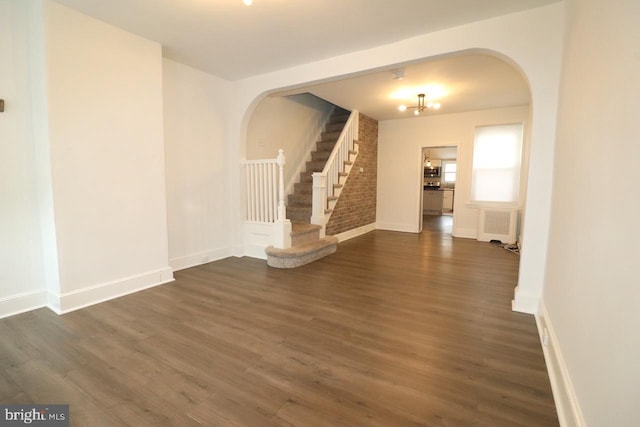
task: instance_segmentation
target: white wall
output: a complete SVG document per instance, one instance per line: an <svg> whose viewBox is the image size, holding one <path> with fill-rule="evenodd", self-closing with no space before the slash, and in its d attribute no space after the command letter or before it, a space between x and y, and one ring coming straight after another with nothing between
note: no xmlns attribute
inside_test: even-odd
<svg viewBox="0 0 640 427"><path fill-rule="evenodd" d="M610 2L605 0L569 1L567 5L567 31L556 149L553 203L543 304L544 319L553 339L547 351L549 368L558 388L568 393L559 409L568 421L565 425L614 426L637 426L639 422L638 405L640 369L640 283L638 270L640 233L640 199L638 195L640 148L638 113L640 109L640 2L629 0ZM616 169L617 180L603 179L592 172L594 166L604 164L603 153L614 153L615 162L605 162Z"/></svg>
<svg viewBox="0 0 640 427"><path fill-rule="evenodd" d="M176 270L223 258L231 255L231 218L229 210L224 207L231 205L227 119L226 115L231 91L231 83L168 59L163 59L164 110L167 204L170 265Z"/></svg>
<svg viewBox="0 0 640 427"><path fill-rule="evenodd" d="M5 112L0 115L0 317L43 306L46 300L42 245L40 230L40 209L37 190L36 149L33 131L32 103L29 77L32 71L29 54L30 39L29 34L31 1L15 0L0 0L0 56L2 65L0 69L0 98L5 99Z"/></svg>
<svg viewBox="0 0 640 427"><path fill-rule="evenodd" d="M325 123L334 105L310 94L300 94L284 97L273 96L264 98L255 109L251 117L247 130L247 159L272 159L276 157L279 149L284 149L286 160L284 178L285 186L289 191L305 167L305 162L310 159L308 153L318 139Z"/></svg>
<svg viewBox="0 0 640 427"><path fill-rule="evenodd" d="M277 90L305 86L313 82L325 81L372 70L458 51L495 52L522 70L530 86L533 105L530 162L536 165L536 180L530 179L527 194L527 210L534 210L536 215L528 215L523 232L526 245L521 256L519 284L515 297L514 309L532 313L536 311L541 294L545 267L551 194L550 193L561 55L564 7L562 3L555 4L519 13L507 15L418 36L390 44L331 58L249 78L236 82L236 97L233 105L234 111L230 118L233 157L239 159L246 156L246 132L248 121L255 106L264 94ZM242 198L238 198L234 214L234 248L237 255L243 254ZM242 194L240 173L233 182L233 192Z"/></svg>
<svg viewBox="0 0 640 427"><path fill-rule="evenodd" d="M470 202L471 171L473 154L474 126L526 122L529 112L528 106L510 108L487 110L473 112L383 121L379 123L379 158L385 161L378 161L378 190L377 227L382 229L411 232L418 232L422 211L420 201L423 177L422 147L451 146L458 146L457 175L454 212L456 218L453 231L453 236L473 238L477 237L477 210L465 205ZM523 186L527 183L524 177Z"/></svg>
<svg viewBox="0 0 640 427"><path fill-rule="evenodd" d="M64 311L171 280L172 276L168 261L164 167L161 46L47 0L45 4L45 27L50 156L59 262L60 295L54 295L53 310Z"/></svg>

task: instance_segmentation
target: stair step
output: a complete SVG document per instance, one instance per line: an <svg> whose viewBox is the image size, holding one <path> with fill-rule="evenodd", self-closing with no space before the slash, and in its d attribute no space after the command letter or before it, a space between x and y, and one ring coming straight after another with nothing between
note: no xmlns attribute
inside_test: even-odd
<svg viewBox="0 0 640 427"><path fill-rule="evenodd" d="M327 199L329 201L334 201L338 200L338 197L336 196L328 196Z"/></svg>
<svg viewBox="0 0 640 427"><path fill-rule="evenodd" d="M310 207L312 203L312 193L306 194L292 194L288 195L288 207L301 206Z"/></svg>
<svg viewBox="0 0 640 427"><path fill-rule="evenodd" d="M342 112L338 113L334 113L329 119L327 123L328 124L343 123L343 124L347 122L349 118L351 113L349 112L342 113Z"/></svg>
<svg viewBox="0 0 640 427"><path fill-rule="evenodd" d="M342 131L346 123L347 122L338 121L340 122L331 123L327 123L325 126L325 132Z"/></svg>
<svg viewBox="0 0 640 427"><path fill-rule="evenodd" d="M340 129L339 131L323 132L321 134L321 141L332 140L337 140L339 137L341 133Z"/></svg>
<svg viewBox="0 0 640 427"><path fill-rule="evenodd" d="M321 226L313 224L302 223L298 223L294 222L292 225L292 230L290 234L291 238L292 247L296 247L319 240L319 235L321 228Z"/></svg>
<svg viewBox="0 0 640 427"><path fill-rule="evenodd" d="M320 230L321 226L320 225L305 223L293 222L292 225L292 230L290 234L292 237L295 236L315 231L316 230Z"/></svg>
<svg viewBox="0 0 640 427"><path fill-rule="evenodd" d="M311 153L312 159L312 161L323 161L326 163L331 154L331 151L324 150L322 151L316 151Z"/></svg>
<svg viewBox="0 0 640 427"><path fill-rule="evenodd" d="M326 159L325 161L316 161L306 162L306 172L320 172L323 170L326 163Z"/></svg>
<svg viewBox="0 0 640 427"><path fill-rule="evenodd" d="M350 174L346 172L339 172L338 175L340 177L346 177Z"/></svg>
<svg viewBox="0 0 640 427"><path fill-rule="evenodd" d="M343 188L345 186L342 184L334 184L333 187L335 189Z"/></svg>
<svg viewBox="0 0 640 427"><path fill-rule="evenodd" d="M298 183L294 183L294 194L312 194L313 189L312 184L311 182L302 182Z"/></svg>
<svg viewBox="0 0 640 427"><path fill-rule="evenodd" d="M311 216L312 210L311 206L288 206L286 212L287 210L287 218L293 222L304 223L310 223Z"/></svg>
<svg viewBox="0 0 640 427"><path fill-rule="evenodd" d="M311 183L313 182L313 178L311 174L311 172L301 172L300 175L300 183Z"/></svg>
<svg viewBox="0 0 640 427"><path fill-rule="evenodd" d="M344 161L344 165L349 165L347 166L353 165L353 162L349 161Z"/></svg>
<svg viewBox="0 0 640 427"><path fill-rule="evenodd" d="M267 247L265 251L267 255L267 264L272 267L279 268L294 268L302 266L331 254L335 253L337 249L338 239L332 236L327 237L308 243L286 249L277 249L272 246Z"/></svg>
<svg viewBox="0 0 640 427"><path fill-rule="evenodd" d="M331 152L335 146L336 142L335 140L333 141L318 141L316 144L317 152L325 152L323 151Z"/></svg>
<svg viewBox="0 0 640 427"><path fill-rule="evenodd" d="M318 142L320 143L327 144L333 144L331 145L335 146L336 142L337 144L338 138L328 138L330 139L325 138L321 138ZM331 148L332 150L333 148L333 147ZM320 151L322 150L317 150Z"/></svg>

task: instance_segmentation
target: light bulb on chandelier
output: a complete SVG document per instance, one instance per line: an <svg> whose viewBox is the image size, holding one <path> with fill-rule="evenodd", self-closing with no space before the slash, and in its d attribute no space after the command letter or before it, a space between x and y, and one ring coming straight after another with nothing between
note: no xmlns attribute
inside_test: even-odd
<svg viewBox="0 0 640 427"><path fill-rule="evenodd" d="M439 102L434 102L430 100L425 103L425 99L426 95L421 93L422 94L418 94L418 104L414 106L401 105L398 107L399 111L414 110L414 115L418 115L426 109L431 109L436 110L440 109L441 105Z"/></svg>

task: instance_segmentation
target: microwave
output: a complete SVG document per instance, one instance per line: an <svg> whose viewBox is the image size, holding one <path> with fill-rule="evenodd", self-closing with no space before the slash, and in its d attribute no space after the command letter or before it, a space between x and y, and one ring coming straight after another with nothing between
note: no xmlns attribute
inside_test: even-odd
<svg viewBox="0 0 640 427"><path fill-rule="evenodd" d="M424 177L430 177L428 178L435 177L440 177L441 175L440 167L435 166L437 167L425 167L424 170Z"/></svg>

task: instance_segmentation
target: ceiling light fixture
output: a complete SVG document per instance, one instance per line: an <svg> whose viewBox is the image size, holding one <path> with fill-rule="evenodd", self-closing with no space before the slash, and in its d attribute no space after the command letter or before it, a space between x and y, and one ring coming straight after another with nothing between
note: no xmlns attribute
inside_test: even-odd
<svg viewBox="0 0 640 427"><path fill-rule="evenodd" d="M422 93L418 95L418 105L412 106L401 105L397 108L401 111L410 110L414 110L414 115L418 115L426 109L431 109L438 110L442 105L438 102L434 102L430 100L425 102L426 95Z"/></svg>
<svg viewBox="0 0 640 427"><path fill-rule="evenodd" d="M247 6L251 6L253 1L251 0L243 0L243 3Z"/></svg>

